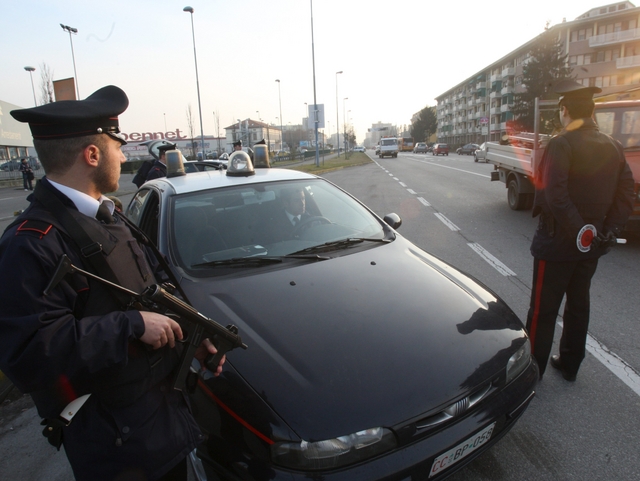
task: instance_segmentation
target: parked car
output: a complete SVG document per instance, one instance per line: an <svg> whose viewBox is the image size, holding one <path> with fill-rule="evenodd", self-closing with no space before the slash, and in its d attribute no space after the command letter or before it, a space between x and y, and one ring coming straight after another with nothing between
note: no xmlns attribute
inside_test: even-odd
<svg viewBox="0 0 640 481"><path fill-rule="evenodd" d="M0 164L0 170L5 171L20 171L21 159L19 158L4 162L4 163ZM41 166L38 159L32 157L28 157L28 163L33 171L37 170L41 168Z"/></svg>
<svg viewBox="0 0 640 481"><path fill-rule="evenodd" d="M434 143L432 150L432 154L437 156L440 155L447 155L448 157L449 152L449 148L447 144L441 143L436 143L435 145Z"/></svg>
<svg viewBox="0 0 640 481"><path fill-rule="evenodd" d="M211 170L221 170L227 168L227 165L219 161L207 160L209 161L187 161L183 162L186 173L190 173Z"/></svg>
<svg viewBox="0 0 640 481"><path fill-rule="evenodd" d="M465 146L459 147L456 151L456 153L462 155L473 155L474 151L479 148L479 145L474 143L470 143L468 144L463 145Z"/></svg>
<svg viewBox="0 0 640 481"><path fill-rule="evenodd" d="M486 142L482 144L481 144L478 149L474 152L474 161L477 162L482 161L486 163L487 161L486 154L487 156L487 146Z"/></svg>
<svg viewBox="0 0 640 481"><path fill-rule="evenodd" d="M453 472L497 442L512 427L531 401L539 375L523 325L511 309L484 285L414 245L397 232L402 222L396 213L379 217L349 194L319 176L286 169L255 169L245 164L246 170L211 171L147 181L132 198L125 214L151 237L170 264L186 295L197 311L225 326L233 323L248 349L230 351L219 378L200 370L190 395L193 412L207 438L189 462L204 469L209 479L302 480L439 479ZM305 214L294 227L282 208L292 194L304 194Z"/></svg>
<svg viewBox="0 0 640 481"><path fill-rule="evenodd" d="M413 153L426 153L428 148L425 142L419 142L415 144L413 151Z"/></svg>
<svg viewBox="0 0 640 481"><path fill-rule="evenodd" d="M378 155L380 152L380 146L378 143L375 147L375 155Z"/></svg>
<svg viewBox="0 0 640 481"><path fill-rule="evenodd" d="M365 150L364 146L357 146L353 148L354 152L365 152Z"/></svg>

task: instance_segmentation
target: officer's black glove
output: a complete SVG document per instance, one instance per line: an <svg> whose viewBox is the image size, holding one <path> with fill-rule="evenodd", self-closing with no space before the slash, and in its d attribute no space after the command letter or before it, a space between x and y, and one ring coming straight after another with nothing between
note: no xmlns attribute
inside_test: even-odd
<svg viewBox="0 0 640 481"><path fill-rule="evenodd" d="M607 230L603 232L598 232L597 236L593 238L590 248L593 250L600 249L604 249L605 253L609 252L610 248L616 245L617 240L613 232Z"/></svg>

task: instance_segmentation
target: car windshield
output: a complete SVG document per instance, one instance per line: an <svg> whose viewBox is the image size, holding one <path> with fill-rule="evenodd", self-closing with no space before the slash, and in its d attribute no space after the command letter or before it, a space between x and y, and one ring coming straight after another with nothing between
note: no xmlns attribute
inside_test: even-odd
<svg viewBox="0 0 640 481"><path fill-rule="evenodd" d="M395 139L382 139L381 141L381 145L385 145L386 146L391 145L395 145L397 144L397 140Z"/></svg>
<svg viewBox="0 0 640 481"><path fill-rule="evenodd" d="M274 263L254 261L294 258L319 259L318 255L295 255L304 252L322 251L324 260L336 252L359 248L364 244L368 246L382 245L376 242L337 242L348 239L393 240L393 232L353 198L331 184L321 179L251 184L184 194L173 197L170 210L171 247L181 266L188 269L211 270L223 265L230 265L232 259L238 265L255 267ZM237 262L250 257L254 262Z"/></svg>

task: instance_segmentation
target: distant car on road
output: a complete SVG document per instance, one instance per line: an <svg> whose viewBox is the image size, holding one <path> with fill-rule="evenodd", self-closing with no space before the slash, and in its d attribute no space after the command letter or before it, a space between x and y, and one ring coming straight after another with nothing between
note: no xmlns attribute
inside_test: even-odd
<svg viewBox="0 0 640 481"><path fill-rule="evenodd" d="M379 144L375 146L375 155L378 155L380 151L380 146Z"/></svg>
<svg viewBox="0 0 640 481"><path fill-rule="evenodd" d="M475 151L475 150L479 148L479 145L474 143L469 143L461 147L456 150L456 153L462 155L473 155Z"/></svg>
<svg viewBox="0 0 640 481"><path fill-rule="evenodd" d="M447 157L449 153L449 149L448 144L442 143L436 143L435 145L434 143L432 150L432 154L437 156L440 155L447 155Z"/></svg>
<svg viewBox="0 0 640 481"><path fill-rule="evenodd" d="M487 161L486 154L487 156L487 145L488 144L484 143L479 146L479 147L474 153L474 161L477 162L482 161L486 163Z"/></svg>
<svg viewBox="0 0 640 481"><path fill-rule="evenodd" d="M427 144L423 142L419 142L415 144L413 151L413 153L426 153L428 149Z"/></svg>
<svg viewBox="0 0 640 481"><path fill-rule="evenodd" d="M354 148L354 152L365 152L365 150L364 146L357 146Z"/></svg>

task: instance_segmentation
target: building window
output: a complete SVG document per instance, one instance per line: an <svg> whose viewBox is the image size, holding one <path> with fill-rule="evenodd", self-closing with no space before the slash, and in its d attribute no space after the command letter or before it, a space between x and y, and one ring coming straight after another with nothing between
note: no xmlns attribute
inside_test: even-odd
<svg viewBox="0 0 640 481"><path fill-rule="evenodd" d="M584 63L584 55L578 55L577 58L577 65L583 65Z"/></svg>
<svg viewBox="0 0 640 481"><path fill-rule="evenodd" d="M569 56L568 61L569 59L569 65L571 66L575 66L577 64L577 60L575 55L571 55L573 56Z"/></svg>
<svg viewBox="0 0 640 481"><path fill-rule="evenodd" d="M578 40L578 32L576 31L572 31L571 33L571 37L570 42L574 42Z"/></svg>
<svg viewBox="0 0 640 481"><path fill-rule="evenodd" d="M610 76L604 76L603 78L602 87L609 87L610 85Z"/></svg>
<svg viewBox="0 0 640 481"><path fill-rule="evenodd" d="M578 35L577 37L578 41L585 40L586 36L586 31L585 29L581 29L578 31Z"/></svg>
<svg viewBox="0 0 640 481"><path fill-rule="evenodd" d="M591 63L592 63L592 54L585 54L584 59L584 64L587 65Z"/></svg>
<svg viewBox="0 0 640 481"><path fill-rule="evenodd" d="M610 50L606 50L605 53L605 62L611 61L612 59L612 51Z"/></svg>
<svg viewBox="0 0 640 481"><path fill-rule="evenodd" d="M601 76L595 78L595 86L598 87L602 87L602 84L603 80Z"/></svg>

